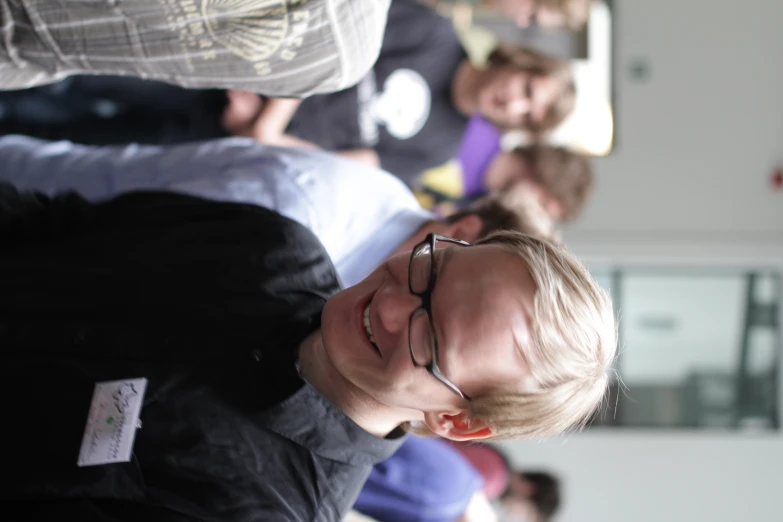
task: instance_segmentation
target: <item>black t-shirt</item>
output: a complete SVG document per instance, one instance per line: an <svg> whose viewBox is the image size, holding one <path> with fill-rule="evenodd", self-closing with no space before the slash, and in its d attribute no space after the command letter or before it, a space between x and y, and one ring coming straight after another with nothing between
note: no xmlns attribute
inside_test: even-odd
<svg viewBox="0 0 783 522"><path fill-rule="evenodd" d="M292 120L288 132L328 150L374 148L379 155L382 166L411 185L422 171L455 157L466 120L452 104L451 85L455 72L466 56L450 21L412 0L394 0L391 7L381 52L374 68L357 86L334 94L314 96L305 100Z"/></svg>

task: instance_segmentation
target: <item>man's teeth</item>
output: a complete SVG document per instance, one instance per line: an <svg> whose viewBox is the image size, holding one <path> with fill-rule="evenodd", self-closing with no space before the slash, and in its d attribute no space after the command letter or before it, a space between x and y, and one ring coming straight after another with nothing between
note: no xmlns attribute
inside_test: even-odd
<svg viewBox="0 0 783 522"><path fill-rule="evenodd" d="M370 304L368 303L364 311L363 321L364 323L365 332L371 343L377 348L376 342L371 328L370 317Z"/></svg>

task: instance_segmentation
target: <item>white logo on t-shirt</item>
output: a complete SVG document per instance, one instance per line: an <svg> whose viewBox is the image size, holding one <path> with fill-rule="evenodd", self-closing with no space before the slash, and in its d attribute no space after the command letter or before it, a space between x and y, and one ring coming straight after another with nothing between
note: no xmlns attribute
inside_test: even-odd
<svg viewBox="0 0 783 522"><path fill-rule="evenodd" d="M419 132L429 117L431 105L431 92L427 83L417 71L403 68L394 71L385 81L381 93L372 88L373 94L368 96L368 86L375 87L375 79L372 73L359 85L360 121L363 141L369 145L377 143L377 125L385 126L389 134L395 138L402 140L411 138Z"/></svg>

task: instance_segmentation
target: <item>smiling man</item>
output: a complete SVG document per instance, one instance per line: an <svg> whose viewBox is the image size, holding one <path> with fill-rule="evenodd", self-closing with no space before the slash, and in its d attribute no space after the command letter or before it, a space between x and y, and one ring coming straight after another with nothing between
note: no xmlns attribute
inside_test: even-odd
<svg viewBox="0 0 783 522"><path fill-rule="evenodd" d="M4 411L9 426L36 428L11 430L5 442L12 448L4 467L15 480L3 493L9 516L50 520L254 520L339 521L350 508L372 465L388 457L400 444L404 431L433 433L456 440L549 436L579 424L601 403L616 350L615 324L609 299L574 258L554 245L509 231L493 235L474 246L431 234L411 251L392 256L362 282L342 291L325 250L307 229L277 214L253 205L214 202L165 192L134 192L101 204L91 204L73 194L49 198L0 185L0 342L4 359L0 391L15 398ZM130 383L139 391L120 412L106 396Z"/></svg>

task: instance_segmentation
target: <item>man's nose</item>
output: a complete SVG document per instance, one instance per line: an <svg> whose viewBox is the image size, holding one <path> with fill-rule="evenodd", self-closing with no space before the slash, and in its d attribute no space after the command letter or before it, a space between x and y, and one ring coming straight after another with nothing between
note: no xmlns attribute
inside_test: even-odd
<svg viewBox="0 0 783 522"><path fill-rule="evenodd" d="M422 306L422 302L421 298L411 293L407 287L399 287L385 291L380 295L376 295L377 311L382 327L387 333L396 335L406 331L411 316L415 310Z"/></svg>

